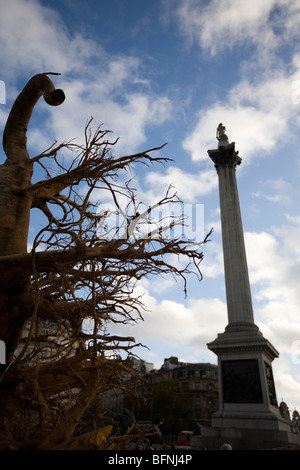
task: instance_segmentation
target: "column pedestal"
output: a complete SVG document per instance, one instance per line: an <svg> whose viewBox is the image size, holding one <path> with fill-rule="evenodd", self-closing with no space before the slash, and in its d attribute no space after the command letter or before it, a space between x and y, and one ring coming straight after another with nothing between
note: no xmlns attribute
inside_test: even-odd
<svg viewBox="0 0 300 470"><path fill-rule="evenodd" d="M218 335L216 340L208 344L208 348L218 356L219 384L219 398L220 408L212 417L212 429L203 429L202 444L210 448L219 449L223 442L229 442L235 450L249 450L277 448L300 443L299 436L292 433L291 424L280 415L277 401L272 369L273 358L278 357L278 353L268 340L263 337L256 325L236 324L227 326L224 333Z"/></svg>

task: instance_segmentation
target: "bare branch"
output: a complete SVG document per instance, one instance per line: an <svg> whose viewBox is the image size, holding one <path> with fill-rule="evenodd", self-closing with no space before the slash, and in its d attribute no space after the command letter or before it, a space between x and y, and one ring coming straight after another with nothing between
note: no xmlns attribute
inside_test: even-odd
<svg viewBox="0 0 300 470"><path fill-rule="evenodd" d="M15 102L7 122L4 134L4 146L8 161L0 167L0 275L3 281L0 287L0 334L7 347L8 365L2 373L0 394L2 401L0 439L4 448L56 449L73 448L86 441L73 435L80 423L81 416L95 393L102 393L115 387L122 391L134 393L139 378L130 361L136 347L142 345L133 337L108 334L110 326L116 324L133 324L142 319L147 307L137 289L142 278L164 275L180 280L186 294L188 277L193 274L201 281L202 244L208 242L208 236L198 244L173 233L184 224L183 216L168 213L167 208L181 202L172 186L168 187L163 198L150 207L142 208L131 180L123 181L138 163L147 166L156 163L167 163L169 158L158 156L164 145L135 154L115 157L112 150L117 141L108 141L110 132L99 127L92 131L92 117L85 127L82 142L53 143L47 150L30 159L26 147L26 130L34 105L42 94L50 105L60 104L64 98L63 92L55 89L47 74L40 74L30 80ZM34 208L39 208L48 219L35 235L31 252L27 253L30 212ZM130 438L126 435L110 440L106 448L122 448ZM36 162L45 173L44 179L32 184L31 179ZM119 217L119 222L109 225L113 216ZM102 204L101 211L96 201L100 196ZM109 196L110 208L103 205ZM64 158L66 151L73 158ZM180 261L174 264L174 255ZM124 208L121 199L126 201Z"/></svg>

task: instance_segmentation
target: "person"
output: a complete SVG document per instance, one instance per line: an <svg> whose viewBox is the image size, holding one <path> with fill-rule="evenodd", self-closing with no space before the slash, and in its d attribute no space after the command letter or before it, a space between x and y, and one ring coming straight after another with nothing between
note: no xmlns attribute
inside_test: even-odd
<svg viewBox="0 0 300 470"><path fill-rule="evenodd" d="M221 446L220 450L232 450L232 446L230 444L226 443L225 443Z"/></svg>
<svg viewBox="0 0 300 470"><path fill-rule="evenodd" d="M144 444L142 440L139 440L136 445L136 450L144 450Z"/></svg>

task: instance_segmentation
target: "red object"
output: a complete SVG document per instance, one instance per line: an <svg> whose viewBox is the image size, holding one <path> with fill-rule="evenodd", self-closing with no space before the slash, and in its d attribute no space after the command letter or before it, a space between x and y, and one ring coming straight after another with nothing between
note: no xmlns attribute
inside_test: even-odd
<svg viewBox="0 0 300 470"><path fill-rule="evenodd" d="M183 446L189 446L191 443L191 438L193 434L193 432L191 431L181 431L178 436L178 445Z"/></svg>

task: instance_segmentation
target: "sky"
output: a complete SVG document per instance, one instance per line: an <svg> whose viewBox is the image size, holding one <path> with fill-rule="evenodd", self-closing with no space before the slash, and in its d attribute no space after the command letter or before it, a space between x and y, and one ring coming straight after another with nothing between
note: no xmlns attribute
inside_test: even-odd
<svg viewBox="0 0 300 470"><path fill-rule="evenodd" d="M174 160L165 166L158 165L136 173L135 183L144 205L160 199L171 183L187 208L192 209L197 242L213 227L209 243L203 247L204 259L201 265L203 280L189 279L187 297L182 286L171 278L144 279L138 290L142 294L146 308L143 321L114 332L129 334L148 347L135 351L158 369L167 357L176 356L183 362L217 362L217 357L207 347L227 325L227 317L217 174L206 150L217 148L216 130L219 123L224 123L230 141L234 141L243 161L236 171L245 238L255 321L263 334L281 354L272 364L278 401L284 400L292 411L300 408L300 206L300 4L299 0L226 0L214 0L53 0L0 0L0 127L2 132L13 101L32 75L43 72L56 72L62 75L53 78L56 87L64 90L67 99L59 108L50 108L42 101L36 106L28 131L28 147L33 157L56 140L60 142L81 137L87 120L91 117L119 138L115 151L121 153L136 152L168 143L160 153ZM31 235L40 225L36 215L32 220ZM0 162L5 158L2 150Z"/></svg>

